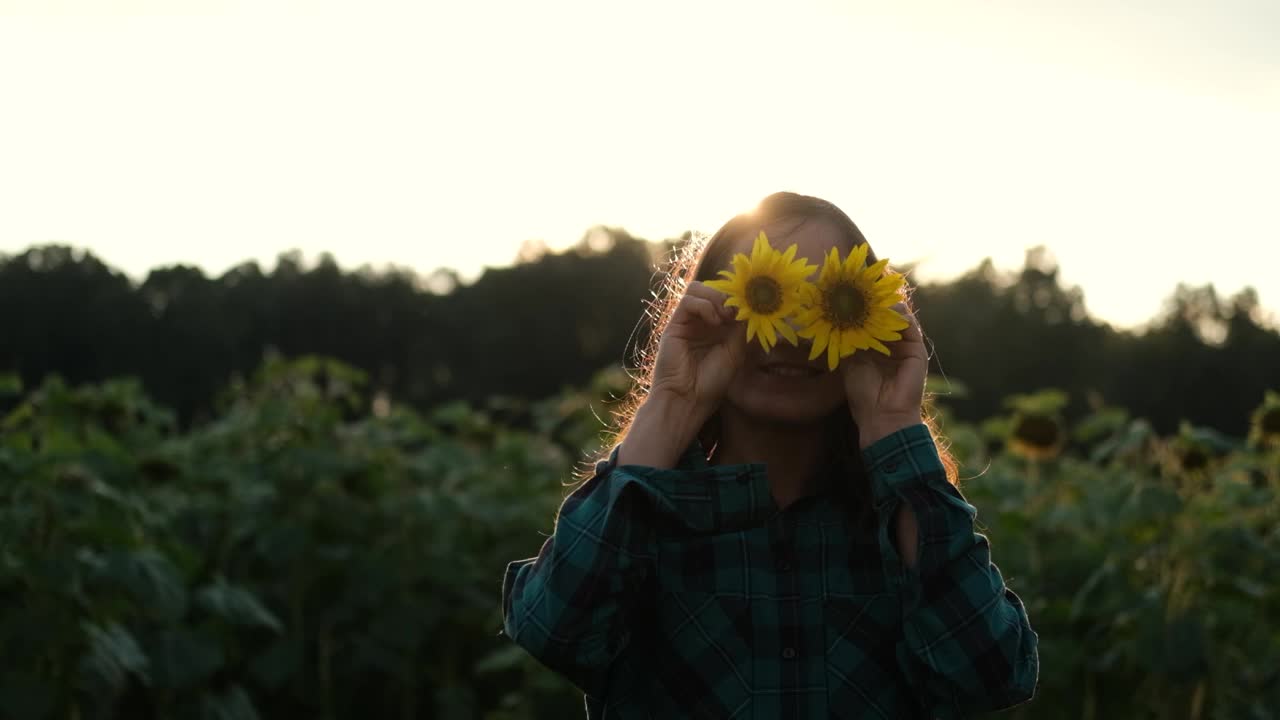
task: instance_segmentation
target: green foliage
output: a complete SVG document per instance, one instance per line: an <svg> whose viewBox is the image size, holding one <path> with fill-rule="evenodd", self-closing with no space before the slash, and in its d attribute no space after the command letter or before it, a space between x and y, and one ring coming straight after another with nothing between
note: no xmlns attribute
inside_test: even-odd
<svg viewBox="0 0 1280 720"><path fill-rule="evenodd" d="M540 404L494 397L483 411L455 402L422 413L366 398L364 374L334 361L272 359L225 394L218 416L184 432L131 381L72 388L54 378L20 396L0 423L0 643L0 718L479 718L503 720L582 716L580 695L500 636L499 588L505 563L537 553L575 470L599 444L603 424L628 381L618 369L601 375L584 391L567 391ZM1040 698L1012 714L1028 718L1272 718L1280 716L1280 455L1192 425L1167 438L1115 408L1101 408L1070 428L1071 443L1053 459L1036 462L1002 452L1009 422L972 426L956 420L942 394L936 412L964 467L962 489L974 504L1005 578L1027 604L1042 645ZM1205 463L1187 467L1185 448L1207 448Z"/></svg>
<svg viewBox="0 0 1280 720"><path fill-rule="evenodd" d="M30 394L4 418L0 446L0 646L17 649L0 661L0 717L42 718L95 717L469 717L516 691L520 703L537 703L546 680L523 682L534 661L512 655L498 632L497 584L506 561L534 553L550 525L575 458L541 434L508 429L463 406L445 406L424 417L398 407L378 418L365 412L362 374L331 361L309 358L294 363L273 359L250 382L232 388L221 416L189 434L175 432L171 416L152 405L132 382L72 389L53 379Z"/></svg>

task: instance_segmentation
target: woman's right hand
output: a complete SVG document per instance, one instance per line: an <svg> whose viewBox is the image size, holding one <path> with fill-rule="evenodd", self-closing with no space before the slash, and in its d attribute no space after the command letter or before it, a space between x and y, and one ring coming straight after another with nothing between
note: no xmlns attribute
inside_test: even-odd
<svg viewBox="0 0 1280 720"><path fill-rule="evenodd" d="M723 305L725 294L694 280L678 303L659 341L649 392L642 406L638 410L619 455L619 463L672 467L686 447L695 439L700 428L719 406L733 377L741 366L746 353L745 333L742 325L734 320L737 310Z"/></svg>
<svg viewBox="0 0 1280 720"><path fill-rule="evenodd" d="M732 378L740 366L746 350L745 334L741 325L734 321L736 309L722 305L727 295L698 281L692 281L677 305L659 342L650 389L650 396L659 395L684 405L699 415L697 419L699 426L718 407Z"/></svg>

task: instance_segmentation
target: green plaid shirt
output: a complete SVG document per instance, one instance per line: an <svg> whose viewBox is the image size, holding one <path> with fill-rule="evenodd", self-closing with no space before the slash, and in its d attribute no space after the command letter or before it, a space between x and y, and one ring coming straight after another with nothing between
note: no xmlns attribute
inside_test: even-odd
<svg viewBox="0 0 1280 720"><path fill-rule="evenodd" d="M536 558L509 563L502 586L503 632L548 667L566 677L584 692L587 718L952 718L1011 706L1032 697L1038 677L1038 642L1022 603L991 562L987 538L974 531L975 508L947 480L930 433L922 423L883 438L861 452L875 511L858 520L836 483L781 510L772 499L763 464L710 466L696 444L673 470L616 464L617 452L563 501L554 532ZM903 501L914 511L920 529L917 565L907 569L892 546L890 521Z"/></svg>

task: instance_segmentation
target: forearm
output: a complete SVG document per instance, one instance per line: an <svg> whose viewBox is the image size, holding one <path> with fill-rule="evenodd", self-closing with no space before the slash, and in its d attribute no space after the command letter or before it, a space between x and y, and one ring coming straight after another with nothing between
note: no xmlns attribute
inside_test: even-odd
<svg viewBox="0 0 1280 720"><path fill-rule="evenodd" d="M702 423L697 414L689 405L664 395L655 393L650 395L637 410L632 424L618 453L618 465L640 465L665 469L674 468L685 451L694 441Z"/></svg>
<svg viewBox="0 0 1280 720"><path fill-rule="evenodd" d="M1007 586L991 559L988 539L973 529L977 511L948 480L930 435L924 427L912 427L863 454L872 479L873 500L882 518L895 520L890 534L895 546L884 555L893 583L899 587L903 603L904 641L914 661L903 667L933 699L958 711L988 710L1011 706L1032 696L1038 676L1038 643L1020 599Z"/></svg>
<svg viewBox="0 0 1280 720"><path fill-rule="evenodd" d="M599 692L612 659L629 641L628 607L637 599L639 589L651 571L654 554L651 509L655 503L646 487L622 474L610 472L593 477L563 502L553 535L547 539L537 557L510 563L503 581L502 594L505 633L549 667L564 675L587 693Z"/></svg>

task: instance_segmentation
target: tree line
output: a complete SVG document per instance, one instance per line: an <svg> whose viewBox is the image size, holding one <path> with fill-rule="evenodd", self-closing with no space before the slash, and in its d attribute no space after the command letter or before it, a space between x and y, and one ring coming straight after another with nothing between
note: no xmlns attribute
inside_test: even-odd
<svg viewBox="0 0 1280 720"><path fill-rule="evenodd" d="M138 284L89 252L64 245L37 246L0 260L0 371L16 372L29 387L54 373L75 384L127 376L137 377L151 396L176 411L183 424L198 423L216 413L222 388L257 369L268 352L290 357L311 354L333 357L367 372L372 390L422 410L453 399L481 403L498 396L517 406L584 383L603 366L631 363L633 350L645 340L645 308L659 282L658 268L677 240L649 243L618 229L597 227L576 247L554 254L529 247L512 267L487 270L471 284L444 270L425 276L401 268L343 270L329 254L308 266L297 252L282 254L270 271L246 262L214 278L188 264L156 268ZM1267 319L1253 288L1222 298L1212 285L1172 289L1162 313L1137 331L1119 330L1088 315L1082 290L1064 285L1049 251L1034 247L1019 271L999 272L988 259L957 279L917 285L914 298L933 351L931 375L957 381L966 389L946 401L961 419L974 420L997 414L1006 395L1052 387L1068 393L1073 403L1066 413L1077 417L1103 405L1122 407L1167 432L1184 420L1242 435L1265 390L1280 383L1280 331Z"/></svg>

